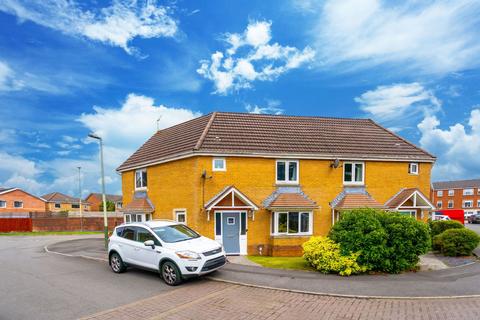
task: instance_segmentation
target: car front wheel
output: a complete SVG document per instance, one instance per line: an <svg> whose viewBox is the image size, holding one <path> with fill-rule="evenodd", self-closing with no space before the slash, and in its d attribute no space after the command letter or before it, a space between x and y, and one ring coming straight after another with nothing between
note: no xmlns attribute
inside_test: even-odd
<svg viewBox="0 0 480 320"><path fill-rule="evenodd" d="M176 265L172 262L168 261L164 263L163 263L161 267L161 274L163 279L167 285L174 286L179 285L182 281L182 277L180 271Z"/></svg>
<svg viewBox="0 0 480 320"><path fill-rule="evenodd" d="M111 269L116 273L121 273L125 271L126 269L126 267L123 261L118 253L115 252L110 255L109 262Z"/></svg>

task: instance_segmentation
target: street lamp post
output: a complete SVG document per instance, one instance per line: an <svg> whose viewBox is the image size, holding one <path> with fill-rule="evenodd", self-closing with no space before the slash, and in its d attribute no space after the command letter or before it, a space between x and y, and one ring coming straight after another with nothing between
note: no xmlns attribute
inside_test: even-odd
<svg viewBox="0 0 480 320"><path fill-rule="evenodd" d="M79 165L78 169L79 187L79 201L80 219L81 230L83 233L83 220L82 203L82 196L81 179L81 168Z"/></svg>
<svg viewBox="0 0 480 320"><path fill-rule="evenodd" d="M108 229L107 208L106 202L105 187L104 171L103 156L103 141L101 137L93 133L89 133L88 136L99 141L100 151L100 157L101 173L102 195L103 206L104 226L104 233L105 247L107 250L108 246Z"/></svg>

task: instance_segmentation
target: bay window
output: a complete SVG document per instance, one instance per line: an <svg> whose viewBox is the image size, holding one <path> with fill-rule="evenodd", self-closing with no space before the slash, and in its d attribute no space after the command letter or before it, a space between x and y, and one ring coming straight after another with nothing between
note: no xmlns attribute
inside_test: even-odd
<svg viewBox="0 0 480 320"><path fill-rule="evenodd" d="M344 168L344 181L343 179L344 184L357 184L359 185L364 184L364 163L362 162L344 162L343 166Z"/></svg>
<svg viewBox="0 0 480 320"><path fill-rule="evenodd" d="M313 224L312 217L312 212L274 212L272 215L272 235L308 235L312 233L312 228Z"/></svg>
<svg viewBox="0 0 480 320"><path fill-rule="evenodd" d="M296 160L277 160L276 163L276 182L279 183L298 183L298 161Z"/></svg>

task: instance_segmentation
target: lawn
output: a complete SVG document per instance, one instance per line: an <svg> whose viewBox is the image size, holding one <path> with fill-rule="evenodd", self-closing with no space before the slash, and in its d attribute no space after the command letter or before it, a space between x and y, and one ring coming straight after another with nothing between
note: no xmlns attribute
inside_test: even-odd
<svg viewBox="0 0 480 320"><path fill-rule="evenodd" d="M280 269L310 270L313 271L315 270L301 257L282 257L260 256L248 256L248 259L264 267Z"/></svg>
<svg viewBox="0 0 480 320"><path fill-rule="evenodd" d="M99 234L103 232L89 231L54 231L52 232L18 232L0 233L0 236L37 236L56 235L82 235L95 234Z"/></svg>

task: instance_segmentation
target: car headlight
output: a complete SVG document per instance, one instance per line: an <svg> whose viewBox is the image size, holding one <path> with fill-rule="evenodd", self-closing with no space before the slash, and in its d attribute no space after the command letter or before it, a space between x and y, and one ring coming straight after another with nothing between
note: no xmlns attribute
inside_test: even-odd
<svg viewBox="0 0 480 320"><path fill-rule="evenodd" d="M201 259L200 255L192 251L178 251L177 250L176 255L182 259L197 260Z"/></svg>

